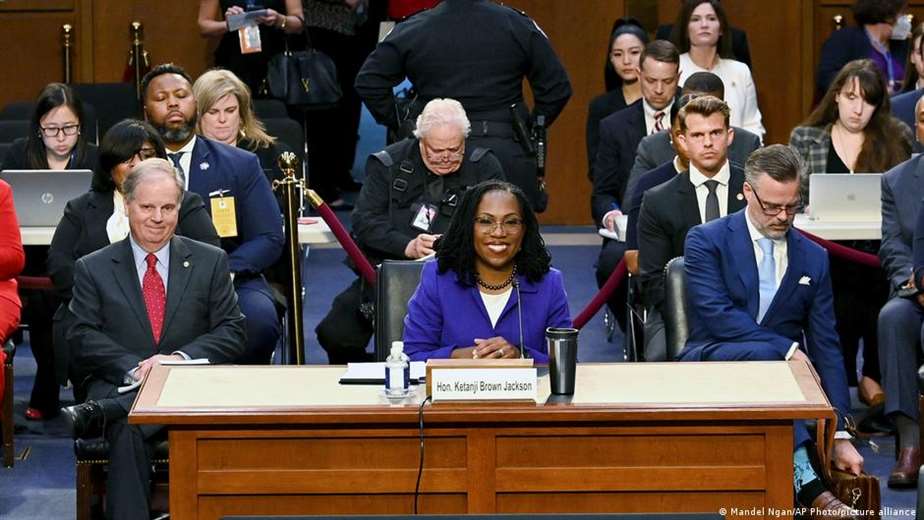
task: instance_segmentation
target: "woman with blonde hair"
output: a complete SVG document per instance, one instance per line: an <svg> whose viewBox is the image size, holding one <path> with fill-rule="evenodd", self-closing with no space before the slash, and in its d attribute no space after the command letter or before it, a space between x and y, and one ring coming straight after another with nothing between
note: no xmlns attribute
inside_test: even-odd
<svg viewBox="0 0 924 520"><path fill-rule="evenodd" d="M250 151L256 154L270 182L276 179L281 179L283 175L277 164L277 159L280 154L289 149L267 133L264 125L254 112L251 92L247 85L232 72L224 69L212 69L201 75L193 85L193 93L197 103L198 117L198 133L206 138Z"/></svg>

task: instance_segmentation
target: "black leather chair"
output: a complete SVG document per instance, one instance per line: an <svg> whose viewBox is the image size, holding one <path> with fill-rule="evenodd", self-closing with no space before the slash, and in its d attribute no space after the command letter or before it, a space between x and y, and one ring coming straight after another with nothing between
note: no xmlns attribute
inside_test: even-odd
<svg viewBox="0 0 924 520"><path fill-rule="evenodd" d="M253 99L254 111L259 119L264 120L270 118L288 118L289 116L286 106L283 102L277 99Z"/></svg>
<svg viewBox="0 0 924 520"><path fill-rule="evenodd" d="M0 110L0 120L29 120L31 117L36 105L35 101L18 101L9 103Z"/></svg>
<svg viewBox="0 0 924 520"><path fill-rule="evenodd" d="M14 444L14 418L13 414L14 374L14 369L13 360L15 355L16 347L12 340L6 340L2 345L2 349L5 354L4 369L4 392L0 409L0 434L2 434L2 445L3 465L11 468L14 464L15 453Z"/></svg>
<svg viewBox="0 0 924 520"><path fill-rule="evenodd" d="M94 121L98 122L96 129L99 139L115 124L125 118L139 118L141 114L141 107L136 96L134 83L86 83L70 85L85 104L89 104L96 108ZM91 142L98 142L96 138Z"/></svg>
<svg viewBox="0 0 924 520"><path fill-rule="evenodd" d="M90 439L77 438L74 442L74 446L76 462L76 512L75 516L77 520L90 520L104 517L102 509L105 493L106 474L109 462L109 443L102 437ZM155 445L152 462L154 470L152 477L156 490L166 492L166 486L168 471L168 440L162 440Z"/></svg>
<svg viewBox="0 0 924 520"><path fill-rule="evenodd" d="M384 361L388 355L393 341L399 341L403 338L404 318L407 312L408 302L418 286L422 268L425 262L415 261L396 261L386 260L377 269L376 303L375 318L375 356L377 361Z"/></svg>
<svg viewBox="0 0 924 520"><path fill-rule="evenodd" d="M10 143L22 137L26 137L29 132L30 124L30 120L0 120L0 142L6 143Z"/></svg>
<svg viewBox="0 0 924 520"><path fill-rule="evenodd" d="M665 268L664 275L665 279L664 283L665 295L663 320L664 320L666 343L666 360L674 360L681 353L685 346L689 333L688 313L686 303L685 284L684 261L683 257L676 257L668 262Z"/></svg>
<svg viewBox="0 0 924 520"><path fill-rule="evenodd" d="M302 178L305 178L305 174L307 170L306 161L305 137L301 125L296 121L285 116L278 118L267 118L262 120L266 128L268 134L276 138L293 152L297 157L301 166L301 170Z"/></svg>

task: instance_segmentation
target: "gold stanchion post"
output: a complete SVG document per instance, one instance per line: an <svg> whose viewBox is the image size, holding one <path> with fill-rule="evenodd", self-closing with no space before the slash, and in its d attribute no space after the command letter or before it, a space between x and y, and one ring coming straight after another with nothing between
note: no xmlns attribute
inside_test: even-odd
<svg viewBox="0 0 924 520"><path fill-rule="evenodd" d="M300 205L298 199L298 194L304 187L304 181L295 176L299 161L295 154L291 152L284 152L278 157L277 162L284 175L282 180L273 181L273 190L283 189L284 217L286 244L285 252L289 266L289 282L287 287L288 313L287 331L289 336L287 362L301 365L305 363L303 319L301 267L301 253L298 235L298 219Z"/></svg>

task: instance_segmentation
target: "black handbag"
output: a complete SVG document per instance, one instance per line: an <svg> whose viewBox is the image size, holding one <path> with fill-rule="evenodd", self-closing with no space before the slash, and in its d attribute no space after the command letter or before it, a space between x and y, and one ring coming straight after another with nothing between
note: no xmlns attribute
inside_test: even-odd
<svg viewBox="0 0 924 520"><path fill-rule="evenodd" d="M306 26L304 34L307 43L305 51L290 52L287 41L285 51L272 57L268 63L266 84L269 95L282 101L288 105L317 109L332 106L338 103L342 96L342 91L337 76L336 66L332 59L324 53L312 47Z"/></svg>

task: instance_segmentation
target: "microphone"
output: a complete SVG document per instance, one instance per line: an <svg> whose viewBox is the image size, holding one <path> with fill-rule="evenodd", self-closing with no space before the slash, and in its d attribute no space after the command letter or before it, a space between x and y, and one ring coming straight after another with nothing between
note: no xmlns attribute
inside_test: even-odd
<svg viewBox="0 0 924 520"><path fill-rule="evenodd" d="M521 355L521 359L524 359L528 357L526 353L526 346L524 342L522 314L522 301L519 289L519 284L515 275L512 282L517 295L517 311L518 315L519 337L519 342Z"/></svg>

